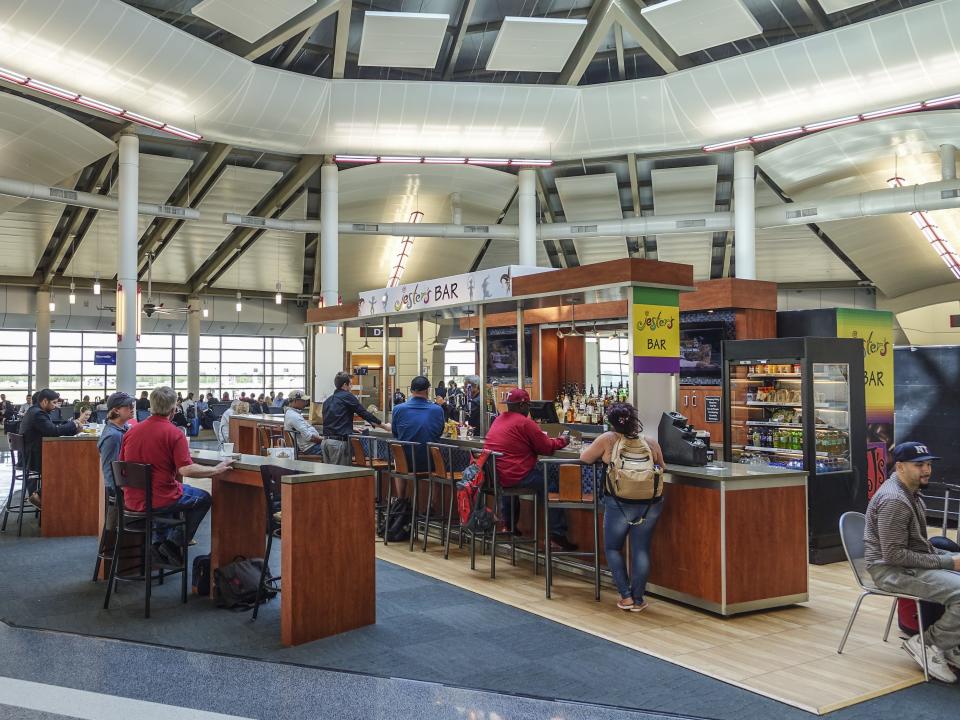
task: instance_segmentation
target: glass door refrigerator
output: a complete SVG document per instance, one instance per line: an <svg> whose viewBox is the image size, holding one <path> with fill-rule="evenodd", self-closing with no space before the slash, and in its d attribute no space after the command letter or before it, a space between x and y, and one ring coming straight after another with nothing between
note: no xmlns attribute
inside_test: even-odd
<svg viewBox="0 0 960 720"><path fill-rule="evenodd" d="M838 525L840 516L847 511L866 511L867 494L863 343L859 339L806 337L724 342L724 424L727 429L723 455L727 461L778 466L808 473L808 527L811 563L822 564L844 560Z"/></svg>

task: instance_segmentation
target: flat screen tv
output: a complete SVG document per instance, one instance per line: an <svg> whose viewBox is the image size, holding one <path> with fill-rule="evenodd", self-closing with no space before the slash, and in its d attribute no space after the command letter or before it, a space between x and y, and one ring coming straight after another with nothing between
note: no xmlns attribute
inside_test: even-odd
<svg viewBox="0 0 960 720"><path fill-rule="evenodd" d="M726 336L724 323L690 323L680 326L680 383L689 382L703 384L708 380L715 380L718 385L722 380L722 343Z"/></svg>
<svg viewBox="0 0 960 720"><path fill-rule="evenodd" d="M487 375L491 380L495 379L501 382L516 383L518 375L518 357L517 334L516 328L512 327L505 328L489 328L487 334ZM529 329L524 330L524 369L526 378L532 377L532 337Z"/></svg>

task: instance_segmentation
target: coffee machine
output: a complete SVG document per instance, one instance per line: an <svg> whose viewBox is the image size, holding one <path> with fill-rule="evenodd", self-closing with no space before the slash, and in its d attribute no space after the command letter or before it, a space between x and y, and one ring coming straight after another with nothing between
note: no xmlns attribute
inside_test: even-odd
<svg viewBox="0 0 960 720"><path fill-rule="evenodd" d="M708 463L707 453L708 447L698 436L693 427L688 424L687 418L677 412L664 412L658 427L658 439L662 449L665 461L669 463L691 466L704 466Z"/></svg>

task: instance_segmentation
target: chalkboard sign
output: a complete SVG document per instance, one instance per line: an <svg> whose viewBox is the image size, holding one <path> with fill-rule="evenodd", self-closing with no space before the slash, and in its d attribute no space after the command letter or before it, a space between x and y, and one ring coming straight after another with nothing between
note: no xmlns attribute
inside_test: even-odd
<svg viewBox="0 0 960 720"><path fill-rule="evenodd" d="M721 421L721 396L712 395L710 396L705 396L705 421L709 423L717 423Z"/></svg>

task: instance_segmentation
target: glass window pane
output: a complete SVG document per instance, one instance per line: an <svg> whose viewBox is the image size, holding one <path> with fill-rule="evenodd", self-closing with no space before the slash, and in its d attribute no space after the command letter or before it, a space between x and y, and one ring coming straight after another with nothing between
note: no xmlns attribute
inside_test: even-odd
<svg viewBox="0 0 960 720"><path fill-rule="evenodd" d="M305 341L301 338L290 338L277 337L272 338L274 350L296 350L302 352L305 350Z"/></svg>
<svg viewBox="0 0 960 720"><path fill-rule="evenodd" d="M50 341L51 347L66 346L80 346L82 343L82 333L76 332L51 332Z"/></svg>
<svg viewBox="0 0 960 720"><path fill-rule="evenodd" d="M262 350L224 350L222 353L222 359L224 363L231 362L248 362L263 363L264 359L264 354Z"/></svg>
<svg viewBox="0 0 960 720"><path fill-rule="evenodd" d="M18 345L27 346L30 341L30 331L0 330L0 345Z"/></svg>
<svg viewBox="0 0 960 720"><path fill-rule="evenodd" d="M168 334L143 334L140 339L138 350L138 356L140 348L171 348L171 344L172 336Z"/></svg>
<svg viewBox="0 0 960 720"><path fill-rule="evenodd" d="M220 336L201 335L200 339L200 343L201 351L205 348L209 348L218 349L220 346Z"/></svg>

